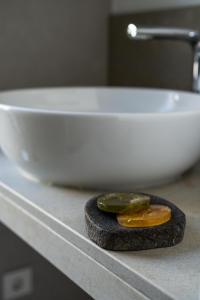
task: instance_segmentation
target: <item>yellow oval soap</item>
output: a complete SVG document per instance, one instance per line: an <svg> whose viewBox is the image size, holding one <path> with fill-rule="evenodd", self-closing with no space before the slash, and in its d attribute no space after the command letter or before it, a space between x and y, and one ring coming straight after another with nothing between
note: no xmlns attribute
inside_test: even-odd
<svg viewBox="0 0 200 300"><path fill-rule="evenodd" d="M164 223L168 222L171 218L171 210L168 206L160 205L153 205L152 203L148 209L138 212L133 212L121 214L118 214L117 217L118 222L121 226L134 228L135 227L150 227L163 224Z"/></svg>

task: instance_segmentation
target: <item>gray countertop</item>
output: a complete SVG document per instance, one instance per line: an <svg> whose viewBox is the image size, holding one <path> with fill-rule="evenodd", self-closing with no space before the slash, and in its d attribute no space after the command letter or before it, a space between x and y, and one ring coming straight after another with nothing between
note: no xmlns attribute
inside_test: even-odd
<svg viewBox="0 0 200 300"><path fill-rule="evenodd" d="M187 221L185 236L182 243L172 248L158 249L136 252L114 252L103 250L89 240L85 231L84 216L84 206L87 200L96 194L92 192L86 192L70 189L44 185L29 181L23 178L11 164L1 155L0 160L0 220L14 232L82 288L95 299L104 300L114 299L118 300L143 299L162 300L167 299L198 300L200 292L200 170L199 165L174 183L163 187L143 190L150 193L165 197L175 203L186 213Z"/></svg>

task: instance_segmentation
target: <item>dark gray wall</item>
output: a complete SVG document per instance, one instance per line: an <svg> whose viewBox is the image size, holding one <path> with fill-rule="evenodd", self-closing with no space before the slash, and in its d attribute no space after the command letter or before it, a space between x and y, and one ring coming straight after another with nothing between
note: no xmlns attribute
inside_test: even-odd
<svg viewBox="0 0 200 300"><path fill-rule="evenodd" d="M102 85L106 83L107 53L107 20L109 5L109 0L19 0L15 1L11 0L0 0L0 89L4 89L37 86L66 85Z"/></svg>
<svg viewBox="0 0 200 300"><path fill-rule="evenodd" d="M186 7L191 6L198 5L200 4L199 0L169 0L165 1L159 0L122 0L124 1L118 0L111 0L111 10L113 14L115 14L135 12L158 10L164 9Z"/></svg>
<svg viewBox="0 0 200 300"><path fill-rule="evenodd" d="M200 30L200 6L194 7L161 11L151 12L114 16L110 18L110 57L109 80L110 85L139 86L169 88L187 90L191 90L192 74L192 51L189 45L183 42L153 41L146 42L130 41L126 36L126 27L130 22L138 25L155 26L153 25L187 27Z"/></svg>
<svg viewBox="0 0 200 300"><path fill-rule="evenodd" d="M3 275L7 272L19 269L26 267L31 267L33 271L33 294L19 299L30 300L91 300L91 298L71 281L59 271L56 269L42 257L34 251L26 244L14 234L4 226L0 224L0 277L1 283ZM2 299L2 285L0 285L0 299Z"/></svg>

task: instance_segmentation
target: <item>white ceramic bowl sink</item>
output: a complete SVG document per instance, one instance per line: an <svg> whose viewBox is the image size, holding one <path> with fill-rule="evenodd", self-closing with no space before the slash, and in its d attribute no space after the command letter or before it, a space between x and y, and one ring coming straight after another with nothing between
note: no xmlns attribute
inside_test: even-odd
<svg viewBox="0 0 200 300"><path fill-rule="evenodd" d="M0 93L0 144L4 152L18 167L21 172L27 177L44 182L60 184L77 187L113 190L132 190L143 187L161 184L172 180L189 168L200 158L200 95L182 92L147 89L99 88L50 88L44 89L20 90Z"/></svg>

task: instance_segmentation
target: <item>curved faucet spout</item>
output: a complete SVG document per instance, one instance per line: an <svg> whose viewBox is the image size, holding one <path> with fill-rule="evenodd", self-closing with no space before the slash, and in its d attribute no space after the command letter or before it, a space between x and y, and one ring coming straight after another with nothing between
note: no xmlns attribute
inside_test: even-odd
<svg viewBox="0 0 200 300"><path fill-rule="evenodd" d="M199 32L195 30L178 28L162 27L138 27L134 24L129 24L127 28L127 34L130 39L135 40L180 40L188 42L192 47L194 52L193 67L193 91L200 93L200 34Z"/></svg>

